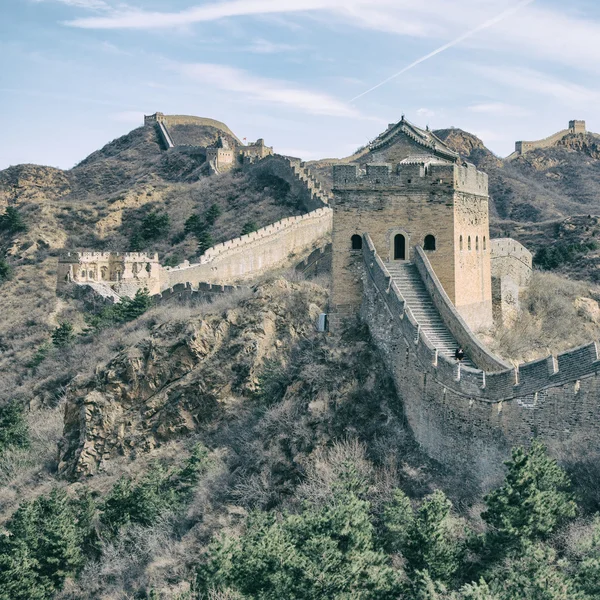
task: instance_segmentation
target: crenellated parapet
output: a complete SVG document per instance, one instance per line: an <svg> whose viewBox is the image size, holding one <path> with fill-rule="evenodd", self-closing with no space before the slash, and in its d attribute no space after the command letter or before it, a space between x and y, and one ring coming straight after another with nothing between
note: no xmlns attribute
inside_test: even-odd
<svg viewBox="0 0 600 600"><path fill-rule="evenodd" d="M558 132L544 139L533 141L517 141L515 144L515 152L507 158L510 160L534 150L548 148L555 145L567 136L570 135L582 135L587 133L586 122L583 120L571 120L567 129Z"/></svg>
<svg viewBox="0 0 600 600"><path fill-rule="evenodd" d="M364 292L361 316L368 326L399 391L408 421L418 443L434 458L490 483L501 474L502 459L508 455L511 447L529 443L533 437L541 437L555 453L576 450L581 456L597 450L597 423L600 418L600 358L598 344L594 342L554 356L494 371L466 367L438 351L425 334L376 251L369 237L365 235L363 244L364 272Z"/></svg>
<svg viewBox="0 0 600 600"><path fill-rule="evenodd" d="M367 164L364 170L355 164L333 165L333 188L340 191L349 190L398 188L404 191L409 192L440 190L450 190L488 197L488 175L476 169L474 165L467 163L460 164L438 161L430 157L411 157L395 166L387 163L381 164Z"/></svg>

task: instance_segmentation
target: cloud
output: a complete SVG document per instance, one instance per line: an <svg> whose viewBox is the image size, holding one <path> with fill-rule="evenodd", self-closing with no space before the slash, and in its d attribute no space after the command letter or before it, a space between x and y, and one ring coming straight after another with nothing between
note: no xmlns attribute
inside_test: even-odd
<svg viewBox="0 0 600 600"><path fill-rule="evenodd" d="M37 2L45 2L52 1L74 7L86 9L91 10L98 10L105 11L111 9L110 5L102 0L34 0Z"/></svg>
<svg viewBox="0 0 600 600"><path fill-rule="evenodd" d="M153 29L178 27L200 22L213 21L229 17L299 12L318 10L328 10L344 8L353 2L357 4L368 5L369 0L284 0L231 0L223 2L214 2L176 12L153 12L138 10L115 11L112 15L105 17L93 17L76 19L66 22L69 26L94 29Z"/></svg>
<svg viewBox="0 0 600 600"><path fill-rule="evenodd" d="M352 107L333 97L323 93L299 88L295 85L285 81L255 76L243 70L223 65L214 64L194 63L196 64L179 64L175 66L176 70L186 77L221 90L240 94L247 99L269 104L273 104L311 114L341 117L359 117L360 113Z"/></svg>
<svg viewBox="0 0 600 600"><path fill-rule="evenodd" d="M527 68L519 67L514 68L502 67L473 67L477 73L498 83L512 87L528 93L551 97L564 104L574 107L595 105L600 99L600 91L586 87Z"/></svg>
<svg viewBox="0 0 600 600"><path fill-rule="evenodd" d="M499 102L493 102L489 103L482 103L469 106L468 110L472 112L490 115L501 116L523 117L531 115L531 111L525 109L519 106L512 105Z"/></svg>

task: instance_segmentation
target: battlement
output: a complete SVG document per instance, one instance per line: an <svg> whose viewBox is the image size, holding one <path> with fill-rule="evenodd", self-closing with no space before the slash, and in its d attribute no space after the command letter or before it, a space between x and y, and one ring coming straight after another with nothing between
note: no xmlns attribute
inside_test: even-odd
<svg viewBox="0 0 600 600"><path fill-rule="evenodd" d="M324 207L313 211L304 215L286 218L253 232L216 245L206 250L199 263L189 264L165 269L169 272L178 271L195 268L201 265L205 265L213 262L232 252L237 252L241 248L252 245L256 242L273 237L274 235L302 225L325 221L326 225L326 230L330 230L330 222L332 212L330 208Z"/></svg>
<svg viewBox="0 0 600 600"><path fill-rule="evenodd" d="M158 262L158 253L136 252L112 252L80 251L82 252L67 251L59 255L59 263L72 263L89 262L101 260L112 260L124 262L132 261L133 262Z"/></svg>
<svg viewBox="0 0 600 600"><path fill-rule="evenodd" d="M477 170L475 166L469 163L460 164L445 162L433 159L413 158L409 157L396 166L387 163L379 164L367 164L365 171L355 164L333 165L333 190L368 190L386 188L400 188L405 192L413 190L418 191L429 189L434 186L440 189L450 189L483 196L488 196L488 179L487 174Z"/></svg>

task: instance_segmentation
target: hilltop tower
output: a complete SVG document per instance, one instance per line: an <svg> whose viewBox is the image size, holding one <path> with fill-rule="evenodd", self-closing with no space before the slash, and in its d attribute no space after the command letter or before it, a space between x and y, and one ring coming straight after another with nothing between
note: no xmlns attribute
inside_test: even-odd
<svg viewBox="0 0 600 600"><path fill-rule="evenodd" d="M363 234L369 234L381 259L386 262L411 261L417 245L422 247L443 287L459 313L472 329L492 326L492 304L487 175L470 164L461 162L458 156L431 132L419 129L403 119L371 144L369 154L358 159L365 162L363 170L358 163L333 166L333 283L330 312L330 327L335 330L343 318L358 314L362 298L362 252ZM387 162L371 162L382 159Z"/></svg>

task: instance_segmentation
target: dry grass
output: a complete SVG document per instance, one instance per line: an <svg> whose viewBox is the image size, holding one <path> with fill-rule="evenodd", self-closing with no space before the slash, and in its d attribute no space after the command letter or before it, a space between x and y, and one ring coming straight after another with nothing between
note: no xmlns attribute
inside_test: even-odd
<svg viewBox="0 0 600 600"><path fill-rule="evenodd" d="M534 272L530 286L521 297L521 310L514 322L510 325L497 328L488 342L492 350L507 359L518 362L527 361L562 352L600 338L600 308L596 302L600 295L600 290L585 282L573 281L550 273ZM599 320L594 320L591 314L576 305L577 298L588 298L598 309Z"/></svg>

